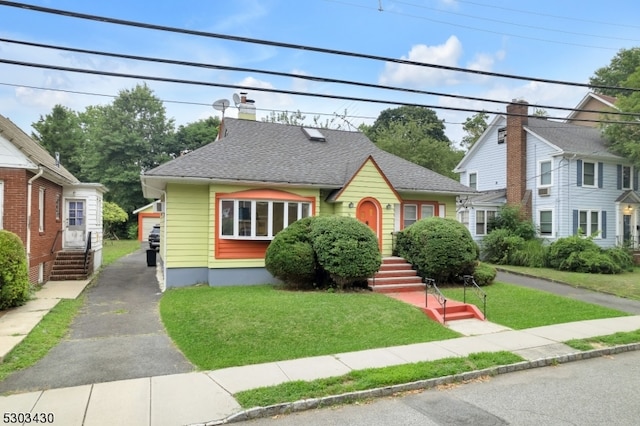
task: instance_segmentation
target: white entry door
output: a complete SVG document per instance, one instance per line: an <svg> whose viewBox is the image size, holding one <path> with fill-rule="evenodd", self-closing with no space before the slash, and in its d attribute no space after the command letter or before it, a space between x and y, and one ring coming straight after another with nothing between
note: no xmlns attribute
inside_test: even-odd
<svg viewBox="0 0 640 426"><path fill-rule="evenodd" d="M86 235L86 202L83 200L66 200L66 225L64 235L64 244L65 248L84 248Z"/></svg>

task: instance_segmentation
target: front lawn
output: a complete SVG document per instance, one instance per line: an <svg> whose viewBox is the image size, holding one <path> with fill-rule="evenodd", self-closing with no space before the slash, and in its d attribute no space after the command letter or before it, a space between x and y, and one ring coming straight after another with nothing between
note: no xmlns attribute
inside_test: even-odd
<svg viewBox="0 0 640 426"><path fill-rule="evenodd" d="M542 291L499 282L481 288L487 295L487 320L515 329L521 329L584 320L624 316L629 315L623 312L563 297ZM442 290L446 297L459 301L463 300L463 288L446 288ZM467 302L482 308L482 304L472 291L467 290Z"/></svg>
<svg viewBox="0 0 640 426"><path fill-rule="evenodd" d="M160 305L161 316L169 335L189 360L202 370L283 360L423 342L448 339L460 335L431 320L416 308L385 296L369 292L345 293L283 291L265 285L259 286L213 288L204 286L169 290L163 295Z"/></svg>
<svg viewBox="0 0 640 426"><path fill-rule="evenodd" d="M558 282L565 283L578 288L584 288L599 292L606 293L629 299L640 300L640 267L636 267L633 272L625 272L618 274L595 274L559 271L547 268L538 268L522 267L503 265L495 265L497 268L536 277L544 278Z"/></svg>

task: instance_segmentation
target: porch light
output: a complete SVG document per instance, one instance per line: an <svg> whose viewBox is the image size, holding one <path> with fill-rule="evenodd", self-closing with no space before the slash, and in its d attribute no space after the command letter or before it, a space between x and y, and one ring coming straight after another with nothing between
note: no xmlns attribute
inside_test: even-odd
<svg viewBox="0 0 640 426"><path fill-rule="evenodd" d="M390 203L386 205L386 209L389 210L393 209L392 208L392 206Z"/></svg>
<svg viewBox="0 0 640 426"><path fill-rule="evenodd" d="M348 206L350 209L353 208L354 208L354 203L352 202L350 202Z"/></svg>

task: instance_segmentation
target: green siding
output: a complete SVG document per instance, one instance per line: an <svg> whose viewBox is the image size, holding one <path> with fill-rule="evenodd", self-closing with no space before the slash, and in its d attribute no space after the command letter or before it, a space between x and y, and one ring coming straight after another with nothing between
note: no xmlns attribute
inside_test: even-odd
<svg viewBox="0 0 640 426"><path fill-rule="evenodd" d="M166 264L167 268L191 267L200 267L207 266L207 254L210 243L209 220L208 187L204 185L191 185L169 184L167 188L167 197L165 205L166 227L163 234L166 253Z"/></svg>
<svg viewBox="0 0 640 426"><path fill-rule="evenodd" d="M436 202L439 204L444 204L446 217L452 219L456 219L456 196L454 195L431 194L427 193L408 193L402 192L399 194L403 200L407 201L427 201Z"/></svg>

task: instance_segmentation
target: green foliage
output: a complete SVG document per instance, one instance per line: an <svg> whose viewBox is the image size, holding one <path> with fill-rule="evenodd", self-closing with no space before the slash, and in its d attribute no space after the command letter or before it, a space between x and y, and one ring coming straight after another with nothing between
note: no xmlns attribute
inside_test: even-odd
<svg viewBox="0 0 640 426"><path fill-rule="evenodd" d="M10 231L0 230L0 309L5 309L22 305L30 298L31 287L29 282L27 260L24 247L19 237Z"/></svg>
<svg viewBox="0 0 640 426"><path fill-rule="evenodd" d="M318 267L310 236L313 216L296 221L278 233L268 246L265 257L265 267L273 276L285 282L288 286L296 288L312 288L318 271Z"/></svg>
<svg viewBox="0 0 640 426"><path fill-rule="evenodd" d="M637 115L640 112L640 92L635 91L619 95L615 106L622 112L636 115L627 115L611 117L611 119L616 119L627 123L616 124L607 124L603 126L603 134L611 150L633 162L636 166L640 166L640 145L638 142L640 139L640 121ZM628 76L623 85L627 87L640 88L640 67L636 71Z"/></svg>
<svg viewBox="0 0 640 426"><path fill-rule="evenodd" d="M590 85L597 85L617 87L631 87L626 84L629 76L637 71L640 67L640 47L635 47L628 49L621 49L612 59L609 65L596 70L590 80ZM621 89L599 89L593 89L598 93L616 97L625 96L629 93Z"/></svg>
<svg viewBox="0 0 640 426"><path fill-rule="evenodd" d="M115 202L103 201L103 225L104 231L108 236L112 236L116 234L115 228L117 224L125 223L128 219L128 214L119 206ZM137 240L137 232L135 238Z"/></svg>
<svg viewBox="0 0 640 426"><path fill-rule="evenodd" d="M504 265L509 264L515 252L523 248L525 240L521 237L514 234L511 230L504 228L498 228L490 232L482 241L482 259L490 263Z"/></svg>
<svg viewBox="0 0 640 426"><path fill-rule="evenodd" d="M529 240L535 238L537 233L535 226L531 220L527 220L523 215L521 206L515 205L505 205L500 210L498 214L488 222L489 229L507 229L514 235L518 236L525 240Z"/></svg>
<svg viewBox="0 0 640 426"><path fill-rule="evenodd" d="M473 274L478 256L478 246L473 240L467 228L456 220L436 217L432 217L420 220L397 234L396 247L399 255L403 257L417 269L419 275L425 278L432 278L439 282L452 282L460 276Z"/></svg>
<svg viewBox="0 0 640 426"><path fill-rule="evenodd" d="M457 179L457 175L451 172L464 155L463 151L455 149L450 140L445 136L443 122L437 118L436 112L427 108L405 106L397 108L384 110L372 126L361 126L360 130L381 149L419 165L444 175Z"/></svg>
<svg viewBox="0 0 640 426"><path fill-rule="evenodd" d="M220 119L217 117L209 117L198 121L179 126L175 135L175 143L176 147L171 154L172 157L178 155L185 154L203 146L216 140L220 125Z"/></svg>
<svg viewBox="0 0 640 426"><path fill-rule="evenodd" d="M486 286L492 284L495 279L497 274L497 270L492 266L485 263L479 262L476 266L473 275L475 281L478 286Z"/></svg>
<svg viewBox="0 0 640 426"><path fill-rule="evenodd" d="M524 240L522 245L512 253L508 264L516 266L526 266L540 268L545 266L546 256L546 251L548 247L543 239L533 239L531 240Z"/></svg>
<svg viewBox="0 0 640 426"><path fill-rule="evenodd" d="M461 143L466 149L470 149L474 144L486 130L488 126L487 119L488 119L488 115L485 111L474 114L472 117L467 117L463 125L463 129L466 134L462 139Z"/></svg>
<svg viewBox="0 0 640 426"><path fill-rule="evenodd" d="M37 141L54 157L56 152L60 154L60 163L79 180L84 180L85 178L82 168L86 155L85 139L83 133L78 114L74 111L59 104L54 106L51 113L40 117L38 121L32 124L34 131L31 136Z"/></svg>
<svg viewBox="0 0 640 426"><path fill-rule="evenodd" d="M373 275L381 266L381 256L376 235L369 227L354 218L334 216L322 216L315 219L311 226L311 233L312 245L319 264L341 288L348 287Z"/></svg>
<svg viewBox="0 0 640 426"><path fill-rule="evenodd" d="M282 280L291 287L302 288L326 287L328 277L341 288L353 286L371 276L380 268L381 257L376 236L367 226L353 218L333 216L305 218L293 223L275 236L267 250L265 258L266 269L275 277Z"/></svg>
<svg viewBox="0 0 640 426"><path fill-rule="evenodd" d="M547 253L547 264L552 268L563 271L567 271L588 273L616 274L624 271L634 270L631 255L622 248L615 248L604 250L594 243L591 237L584 237L580 235L575 235L568 237L559 239L551 244Z"/></svg>
<svg viewBox="0 0 640 426"><path fill-rule="evenodd" d="M132 240L137 240L138 238L138 224L134 222L127 227L127 239Z"/></svg>

